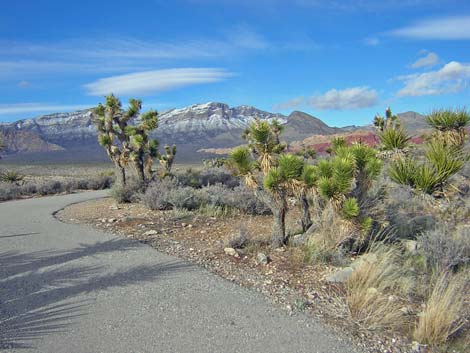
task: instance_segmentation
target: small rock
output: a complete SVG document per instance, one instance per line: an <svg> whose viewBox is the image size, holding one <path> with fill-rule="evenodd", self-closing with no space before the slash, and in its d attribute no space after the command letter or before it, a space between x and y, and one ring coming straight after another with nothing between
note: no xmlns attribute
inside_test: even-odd
<svg viewBox="0 0 470 353"><path fill-rule="evenodd" d="M418 245L417 241L413 240L404 240L402 244L406 251L412 254L416 253L417 251Z"/></svg>
<svg viewBox="0 0 470 353"><path fill-rule="evenodd" d="M108 221L104 218L102 219L101 220L102 223L106 223Z"/></svg>
<svg viewBox="0 0 470 353"><path fill-rule="evenodd" d="M265 254L260 252L260 253L257 254L257 263L263 265L267 265L270 261L269 257Z"/></svg>
<svg viewBox="0 0 470 353"><path fill-rule="evenodd" d="M414 353L418 353L422 351L421 348L421 344L419 342L415 341L413 341L411 345L412 352Z"/></svg>
<svg viewBox="0 0 470 353"><path fill-rule="evenodd" d="M145 232L142 234L145 236L150 236L159 234L160 233L156 230L149 230Z"/></svg>
<svg viewBox="0 0 470 353"><path fill-rule="evenodd" d="M237 252L234 248L226 247L228 248L224 248L225 255L226 254L230 256L237 257L239 257L239 254Z"/></svg>
<svg viewBox="0 0 470 353"><path fill-rule="evenodd" d="M186 227L191 228L194 226L191 224L190 224Z"/></svg>
<svg viewBox="0 0 470 353"><path fill-rule="evenodd" d="M354 271L355 270L351 267L345 267L334 273L326 277L326 281L333 283L343 283L347 281L352 275Z"/></svg>
<svg viewBox="0 0 470 353"><path fill-rule="evenodd" d="M181 223L181 224L182 227L186 227L188 225L185 223Z"/></svg>
<svg viewBox="0 0 470 353"><path fill-rule="evenodd" d="M117 221L116 218L109 218L108 221L108 223L113 223Z"/></svg>
<svg viewBox="0 0 470 353"><path fill-rule="evenodd" d="M113 205L108 208L111 210L118 210L121 208L116 205Z"/></svg>

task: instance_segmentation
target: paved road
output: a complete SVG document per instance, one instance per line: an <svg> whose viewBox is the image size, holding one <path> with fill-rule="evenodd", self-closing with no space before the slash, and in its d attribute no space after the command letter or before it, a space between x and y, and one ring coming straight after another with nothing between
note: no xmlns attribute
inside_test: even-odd
<svg viewBox="0 0 470 353"><path fill-rule="evenodd" d="M302 315L291 316L268 303L261 295L233 284L202 269L161 253L147 246L83 226L63 224L51 217L53 212L69 204L104 196L105 191L0 203L0 349L9 352L79 353L110 352L114 353L193 352L353 352L351 344L340 340L318 324Z"/></svg>

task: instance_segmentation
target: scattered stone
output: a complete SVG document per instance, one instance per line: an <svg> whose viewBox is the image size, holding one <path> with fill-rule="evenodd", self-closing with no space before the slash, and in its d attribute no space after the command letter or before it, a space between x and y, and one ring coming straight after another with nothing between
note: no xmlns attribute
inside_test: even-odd
<svg viewBox="0 0 470 353"><path fill-rule="evenodd" d="M186 227L191 228L194 226L191 224L190 224Z"/></svg>
<svg viewBox="0 0 470 353"><path fill-rule="evenodd" d="M226 247L228 248L224 248L225 255L226 254L230 256L237 257L239 257L239 254L237 252L234 248Z"/></svg>
<svg viewBox="0 0 470 353"><path fill-rule="evenodd" d="M121 208L116 205L112 205L108 208L111 210L118 210Z"/></svg>
<svg viewBox="0 0 470 353"><path fill-rule="evenodd" d="M145 236L150 236L159 234L160 233L156 230L149 230L145 232L142 234Z"/></svg>
<svg viewBox="0 0 470 353"><path fill-rule="evenodd" d="M181 224L182 227L186 227L188 225L185 223L181 223Z"/></svg>
<svg viewBox="0 0 470 353"><path fill-rule="evenodd" d="M107 221L104 217L102 220L101 218L101 223L106 223Z"/></svg>
<svg viewBox="0 0 470 353"><path fill-rule="evenodd" d="M354 271L355 270L351 267L345 267L334 273L326 277L326 281L333 283L345 283L352 275Z"/></svg>
<svg viewBox="0 0 470 353"><path fill-rule="evenodd" d="M413 240L406 240L402 242L404 249L408 252L412 254L416 253L418 248L418 244L417 241Z"/></svg>
<svg viewBox="0 0 470 353"><path fill-rule="evenodd" d="M117 219L115 218L109 218L108 221L108 223L113 223L117 221Z"/></svg>
<svg viewBox="0 0 470 353"><path fill-rule="evenodd" d="M413 341L411 345L411 348L413 353L417 353L422 352L421 348L421 344L419 342L415 341Z"/></svg>
<svg viewBox="0 0 470 353"><path fill-rule="evenodd" d="M260 253L257 254L257 263L263 265L267 265L270 261L269 257L265 254L260 252Z"/></svg>

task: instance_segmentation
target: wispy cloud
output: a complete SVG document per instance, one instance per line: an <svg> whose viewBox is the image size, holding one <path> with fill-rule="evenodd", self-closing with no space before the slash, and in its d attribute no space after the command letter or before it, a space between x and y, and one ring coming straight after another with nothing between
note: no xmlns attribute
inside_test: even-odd
<svg viewBox="0 0 470 353"><path fill-rule="evenodd" d="M84 87L89 95L98 96L102 96L112 93L125 95L153 93L192 85L217 82L219 82L233 75L224 69L212 68L179 68L177 69L157 70L140 72L129 74L109 77L97 80L97 81L84 85Z"/></svg>
<svg viewBox="0 0 470 353"><path fill-rule="evenodd" d="M90 108L90 105L61 105L42 103L16 103L12 104L0 104L0 115L9 115L27 113L49 113L56 112L73 111L77 110Z"/></svg>
<svg viewBox="0 0 470 353"><path fill-rule="evenodd" d="M363 43L368 46L376 46L380 44L380 40L376 37L368 37L363 40Z"/></svg>
<svg viewBox="0 0 470 353"><path fill-rule="evenodd" d="M185 62L199 60L213 60L225 57L233 57L270 48L274 50L278 48L248 26L240 25L212 38L206 38L187 40L152 41L128 37L90 40L79 39L61 42L43 44L22 42L0 41L0 78L30 75L41 75L53 73L55 75L89 73L123 73L133 71L142 71L155 69L156 67L167 66L169 61L174 65L174 61Z"/></svg>
<svg viewBox="0 0 470 353"><path fill-rule="evenodd" d="M316 95L308 97L298 97L283 103L276 105L274 109L290 109L305 106L310 106L320 110L352 110L374 106L378 101L378 96L376 90L363 86L361 87L357 87L347 88L342 90L332 89L320 95Z"/></svg>
<svg viewBox="0 0 470 353"><path fill-rule="evenodd" d="M458 16L454 17L447 17L420 21L408 26L391 31L388 33L394 36L416 39L433 40L466 40L470 39L470 16Z"/></svg>
<svg viewBox="0 0 470 353"><path fill-rule="evenodd" d="M428 67L432 67L438 64L439 62L439 57L436 53L432 52L430 52L424 56L420 58L410 65L410 67L415 69L419 68Z"/></svg>
<svg viewBox="0 0 470 353"><path fill-rule="evenodd" d="M462 90L468 85L467 80L470 79L470 64L461 63L453 61L445 65L440 69L419 74L407 75L396 78L404 82L404 87L397 92L397 96L417 96L434 95L458 92Z"/></svg>

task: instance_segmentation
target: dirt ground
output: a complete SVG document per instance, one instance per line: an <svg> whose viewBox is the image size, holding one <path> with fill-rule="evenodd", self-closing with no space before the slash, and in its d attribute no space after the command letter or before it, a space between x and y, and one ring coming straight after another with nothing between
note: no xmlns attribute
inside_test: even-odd
<svg viewBox="0 0 470 353"><path fill-rule="evenodd" d="M169 211L152 211L140 204L117 204L113 199L107 198L69 206L56 215L63 222L86 224L145 243L161 251L187 260L200 265L217 274L240 285L255 289L263 294L292 314L302 311L308 314L315 320L319 320L344 335L348 335L367 352L412 352L409 342L396 335L378 336L358 328L350 318L347 308L342 297L344 291L341 285L332 284L326 281L324 277L337 269L324 265L310 265L305 263L302 248L289 247L273 250L268 246L273 219L269 216L234 215L222 217L213 217L199 214L195 212ZM245 234L250 241L247 246L234 252L228 249L232 240L241 233ZM293 229L299 226L288 221L288 228ZM268 258L268 263L262 262L264 255Z"/></svg>

